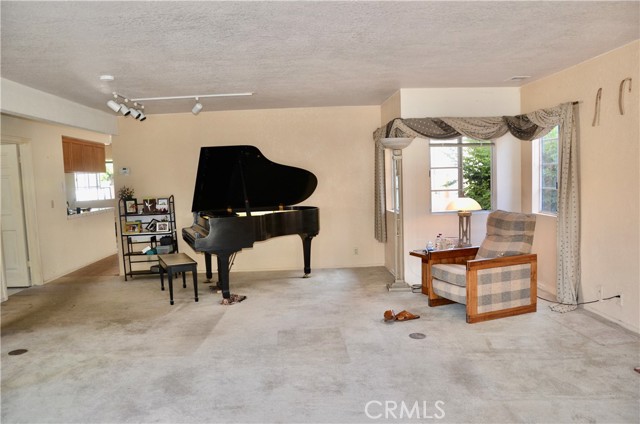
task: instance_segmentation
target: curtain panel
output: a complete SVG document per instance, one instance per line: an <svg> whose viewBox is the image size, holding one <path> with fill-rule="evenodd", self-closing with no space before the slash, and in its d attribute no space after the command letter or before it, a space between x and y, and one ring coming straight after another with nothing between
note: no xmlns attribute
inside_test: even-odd
<svg viewBox="0 0 640 424"><path fill-rule="evenodd" d="M560 126L559 136L560 150L558 181L558 223L557 240L558 254L557 277L557 296L559 302L575 305L577 301L578 286L580 279L580 267L579 244L580 240L579 211L578 146L579 141L578 104L566 103L554 107L516 116L469 118L414 118L406 119L396 118L374 132L373 137L375 144L375 236L377 241L387 242L387 233L385 216L386 206L384 148L380 139L387 137L400 137L436 139L448 139L460 136L465 136L480 140L493 140L502 136L508 132L518 139L528 141L544 136L556 126Z"/></svg>

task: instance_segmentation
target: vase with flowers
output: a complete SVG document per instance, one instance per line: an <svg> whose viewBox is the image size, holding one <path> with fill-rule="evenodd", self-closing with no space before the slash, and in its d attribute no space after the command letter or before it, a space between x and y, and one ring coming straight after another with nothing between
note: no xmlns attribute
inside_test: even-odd
<svg viewBox="0 0 640 424"><path fill-rule="evenodd" d="M129 200L134 199L134 195L135 193L134 189L126 186L123 186L119 189L118 194L120 199L125 200Z"/></svg>

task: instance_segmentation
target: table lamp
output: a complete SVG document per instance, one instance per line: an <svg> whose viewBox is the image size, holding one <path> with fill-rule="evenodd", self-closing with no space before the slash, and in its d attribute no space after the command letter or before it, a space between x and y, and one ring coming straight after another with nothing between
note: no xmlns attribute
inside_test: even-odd
<svg viewBox="0 0 640 424"><path fill-rule="evenodd" d="M453 200L447 205L446 210L457 210L459 218L459 240L458 247L466 247L470 246L470 223L471 211L478 210L482 210L482 208L478 202L470 198L461 197Z"/></svg>

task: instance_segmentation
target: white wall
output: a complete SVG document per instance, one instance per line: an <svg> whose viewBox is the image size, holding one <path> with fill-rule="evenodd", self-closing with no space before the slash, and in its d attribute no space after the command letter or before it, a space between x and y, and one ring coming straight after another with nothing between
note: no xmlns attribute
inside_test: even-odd
<svg viewBox="0 0 640 424"><path fill-rule="evenodd" d="M203 112L194 117L191 113L181 114L153 115L143 122L126 119L120 119L120 136L114 136L112 145L117 189L123 185L134 187L137 198L175 195L178 229L189 226L193 223L191 208L200 146L249 144L256 146L269 160L282 164L299 167L313 172L318 177L318 187L312 196L302 204L320 207L320 233L312 242L312 270L320 268L374 266L384 264L384 245L375 241L373 211L374 146L372 135L380 121L380 107L376 106L356 107L281 109L216 112ZM256 243L253 248L243 250L235 260L233 271L289 269L302 271L302 246L299 236L293 235ZM196 255L186 243L180 240L179 249L197 259L202 270L204 266L203 255ZM119 175L117 169L121 167L130 167L130 176Z"/></svg>
<svg viewBox="0 0 640 424"><path fill-rule="evenodd" d="M580 101L580 122L581 140L579 148L581 205L581 274L580 301L596 300L598 285L603 287L605 297L623 293L624 299L623 305L613 300L588 305L584 307L640 333L640 220L639 216L640 198L640 117L638 88L640 80L640 40L543 79L525 85L522 89L522 110L527 112L569 101ZM633 90L625 94L625 115L620 115L618 108L618 94L620 82L627 77L633 78ZM595 110L595 97L599 88L603 88L599 126L591 126ZM523 204L531 194L530 166L522 176L524 189L529 189L523 196ZM555 228L555 219L546 217L540 221L551 231ZM523 150L523 163L531 162L531 152ZM540 265L549 267L553 258L546 258Z"/></svg>
<svg viewBox="0 0 640 424"><path fill-rule="evenodd" d="M105 102L105 111L93 109L65 99L20 84L3 78L0 80L1 94L0 111L5 114L46 122L84 129L105 134L117 134L116 116L106 111L106 98Z"/></svg>
<svg viewBox="0 0 640 424"><path fill-rule="evenodd" d="M429 154L427 141L423 139L415 139L403 152L404 221L405 280L411 284L421 284L421 264L418 258L410 257L408 251L424 248L428 240L434 240L438 233L448 236L458 237L458 218L456 212L431 214L429 203L430 182L428 173L429 169ZM520 96L518 88L444 88L440 89L401 89L401 118L440 117L471 117L515 115L520 113ZM519 168L520 156L520 142L508 135L497 142L496 172L498 207L509 210L520 210L520 172ZM486 213L481 212L472 214L471 225L471 244L479 244L484 237L486 224Z"/></svg>
<svg viewBox="0 0 640 424"><path fill-rule="evenodd" d="M31 147L33 183L36 194L36 217L43 282L47 282L113 254L116 252L116 240L114 232L114 217L112 213L85 216L74 219L68 219L66 209L65 177L63 164L62 135L106 143L110 136L69 127L44 123L2 115L1 128L3 137L24 139Z"/></svg>

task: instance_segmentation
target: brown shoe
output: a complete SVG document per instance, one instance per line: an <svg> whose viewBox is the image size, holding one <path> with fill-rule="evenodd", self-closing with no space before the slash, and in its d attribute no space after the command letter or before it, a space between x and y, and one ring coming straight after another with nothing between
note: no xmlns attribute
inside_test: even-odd
<svg viewBox="0 0 640 424"><path fill-rule="evenodd" d="M388 310L384 312L384 321L391 321L396 320L396 316L393 310Z"/></svg>
<svg viewBox="0 0 640 424"><path fill-rule="evenodd" d="M413 314L405 310L402 311L396 315L396 320L401 321L411 320L420 318L420 316L418 315Z"/></svg>

